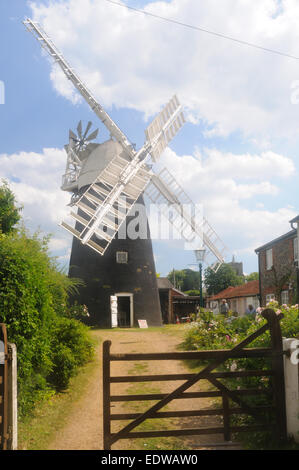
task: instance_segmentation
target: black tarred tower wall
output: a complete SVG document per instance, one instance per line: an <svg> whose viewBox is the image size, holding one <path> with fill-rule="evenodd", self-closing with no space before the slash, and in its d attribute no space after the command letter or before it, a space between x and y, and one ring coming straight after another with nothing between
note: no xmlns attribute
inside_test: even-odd
<svg viewBox="0 0 299 470"><path fill-rule="evenodd" d="M79 278L84 281L85 286L79 288L79 295L74 296L72 300L88 306L90 316L87 321L88 325L98 326L104 328L112 328L110 297L121 293L121 296L131 295L133 310L133 326L138 326L138 320L146 320L149 326L162 326L162 320L155 266L148 223L144 209L142 217L147 230L147 236L143 238L132 239L127 236L123 239L116 237L111 243L103 256L97 253L89 247L82 244L77 238L73 238L69 272L70 277ZM117 263L117 251L127 253L127 263ZM134 218L134 215L129 215L125 222L127 227ZM144 208L143 196L138 199L137 204ZM135 213L133 208L131 214Z"/></svg>

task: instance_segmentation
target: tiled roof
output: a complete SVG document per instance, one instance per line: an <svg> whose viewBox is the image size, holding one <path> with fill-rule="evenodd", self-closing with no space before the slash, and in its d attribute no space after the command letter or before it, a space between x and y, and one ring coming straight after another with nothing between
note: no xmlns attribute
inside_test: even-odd
<svg viewBox="0 0 299 470"><path fill-rule="evenodd" d="M209 297L208 296L208 300L217 300L241 297L256 296L259 292L259 281L257 280L253 280L255 281L250 281L242 285L234 287L228 287L228 288L213 296Z"/></svg>

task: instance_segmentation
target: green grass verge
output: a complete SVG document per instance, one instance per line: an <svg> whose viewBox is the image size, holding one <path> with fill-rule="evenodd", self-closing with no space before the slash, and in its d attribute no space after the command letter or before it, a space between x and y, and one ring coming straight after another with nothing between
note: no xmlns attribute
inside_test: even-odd
<svg viewBox="0 0 299 470"><path fill-rule="evenodd" d="M56 394L48 400L37 405L32 413L18 421L18 450L46 450L51 442L59 432L65 426L72 411L78 401L82 398L88 387L88 379L93 373L96 367L100 366L98 355L95 355L93 360L78 370L76 375L70 381L68 389L61 393ZM99 345L101 341L100 338L92 334L95 346Z"/></svg>

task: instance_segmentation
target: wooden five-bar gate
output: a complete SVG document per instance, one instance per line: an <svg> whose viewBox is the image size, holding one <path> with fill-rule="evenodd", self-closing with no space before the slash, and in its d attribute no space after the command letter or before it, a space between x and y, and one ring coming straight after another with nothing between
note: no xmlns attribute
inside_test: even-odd
<svg viewBox="0 0 299 470"><path fill-rule="evenodd" d="M7 450L8 434L8 353L7 334L5 325L0 323L0 450Z"/></svg>
<svg viewBox="0 0 299 470"><path fill-rule="evenodd" d="M191 352L110 354L111 341L103 342L103 425L104 441L103 446L105 450L110 450L112 445L121 439L132 439L141 438L214 434L223 433L225 441L230 441L232 433L273 430L279 440L287 439L284 378L283 351L280 324L281 314L277 315L272 309L265 309L262 314L268 322L230 350L204 350ZM111 376L111 362L118 361L154 361L178 360L210 361L199 373L191 374L152 375L130 376ZM147 419L194 417L211 415L223 415L223 425L209 428L161 430L143 431L133 430ZM111 384L118 383L170 381L186 381L170 393L166 394L111 395ZM203 398L207 397L222 397L222 408L216 409L181 411L159 411L173 400ZM241 358L270 358L271 368L266 370L238 370L222 372L213 372L227 360ZM218 379L238 378L239 377L270 377L269 385L239 389L231 389ZM146 412L139 413L111 413L112 404L118 402L134 402L155 401L155 405L150 405ZM271 348L246 348L250 343L267 331L270 330ZM201 379L209 381L217 390L213 390L194 392L186 391ZM253 424L234 425L230 422L232 414L245 414L254 418ZM244 397L262 394L266 396L266 406L256 406L245 402ZM112 421L131 421L117 432L112 432L111 427ZM230 402L237 406L231 407Z"/></svg>

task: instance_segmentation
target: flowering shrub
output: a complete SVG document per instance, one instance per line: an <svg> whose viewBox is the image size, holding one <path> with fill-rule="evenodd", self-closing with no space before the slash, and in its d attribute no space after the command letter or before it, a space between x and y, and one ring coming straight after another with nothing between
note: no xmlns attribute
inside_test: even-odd
<svg viewBox="0 0 299 470"><path fill-rule="evenodd" d="M88 309L88 308L86 305L82 305L75 301L74 304L68 307L67 314L72 318L82 321L90 316Z"/></svg>
<svg viewBox="0 0 299 470"><path fill-rule="evenodd" d="M243 317L235 317L232 315L226 317L220 314L216 315L209 311L201 311L197 316L193 315L193 320L190 324L186 325L186 335L182 346L185 350L214 349L222 349L231 348L236 344L240 342L267 322L262 316L262 312L264 308L258 307L255 315L247 315ZM290 306L286 305L279 306L277 301L272 301L268 303L266 308L272 308L277 314L283 313L283 317L280 323L283 337L297 337L299 334L299 325L298 304ZM269 346L270 337L268 331L250 344L250 347Z"/></svg>
<svg viewBox="0 0 299 470"><path fill-rule="evenodd" d="M226 318L220 315L213 315L213 312L200 313L194 321L186 327L186 333L183 348L187 350L230 349L232 348L261 327L268 322L262 316L263 308L258 308L256 315L248 315L244 317L231 317ZM269 302L266 308L271 308L278 314L283 312L283 317L280 321L282 336L286 338L292 338L299 337L299 323L298 304L290 306L286 305L279 306L276 301ZM218 369L220 371L253 370L264 370L271 369L271 359L262 357L260 358L252 358L230 359L224 362ZM221 379L222 383L230 389L269 389L270 393L272 386L271 377L267 376L254 376L250 377L238 377ZM250 406L258 406L269 405L269 395L261 393L256 395L245 396L241 399ZM252 443L253 447L265 448L271 441L271 435L266 433L256 433L252 435L253 439ZM257 347L268 347L271 345L269 329L267 331L246 346L250 348ZM232 415L232 423L239 424L250 424L254 423L254 418L248 415ZM268 414L267 419L274 419L276 418Z"/></svg>
<svg viewBox="0 0 299 470"><path fill-rule="evenodd" d="M187 331L183 345L183 348L187 350L197 350L202 349L206 350L211 349L221 349L232 348L234 343L240 342L242 338L246 336L247 331L254 319L255 318L249 316L243 317L236 317L232 316L226 317L222 315L214 315L213 312L208 311L206 312L202 312L197 315L197 318L186 327Z"/></svg>

